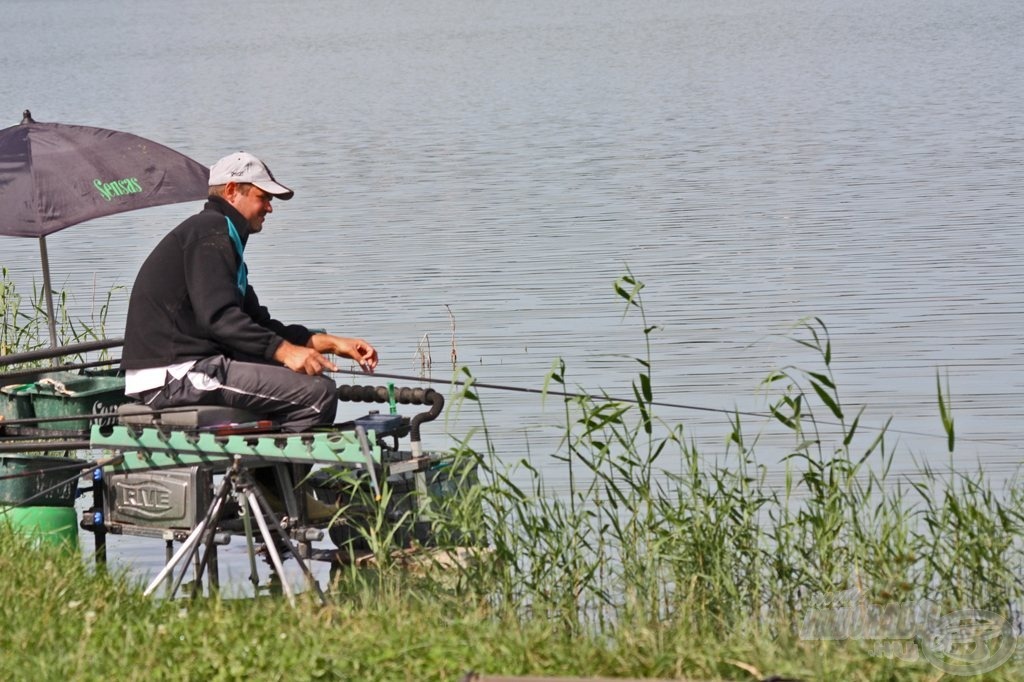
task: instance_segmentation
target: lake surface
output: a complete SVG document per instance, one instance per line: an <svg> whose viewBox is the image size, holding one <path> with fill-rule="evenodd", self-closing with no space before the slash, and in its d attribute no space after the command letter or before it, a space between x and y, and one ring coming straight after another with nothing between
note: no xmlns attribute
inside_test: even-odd
<svg viewBox="0 0 1024 682"><path fill-rule="evenodd" d="M681 422L707 455L723 453L730 409L764 412L766 399L755 390L771 369L793 363L816 368L814 356L786 338L800 319L819 316L831 330L836 378L847 406L867 405L863 423L879 426L891 415L896 470L949 462L936 402L936 373L950 386L957 435L955 465L1008 477L1020 464L1024 386L1024 251L1021 233L1024 142L1024 6L1017 2L778 0L608 1L250 2L230 19L201 2L127 3L33 1L3 3L0 98L11 126L28 107L37 119L121 129L152 138L208 164L238 148L259 154L297 196L281 203L247 251L251 282L277 317L369 339L381 351L381 371L418 376L428 340L434 379L450 377L453 329L458 358L481 382L539 389L555 358L565 358L570 388L629 397L644 348L643 323L611 289L627 269L647 285L642 297L651 333L656 400L724 412L660 407L661 418ZM72 315L93 318L114 286L107 333L121 336L128 291L139 264L162 235L199 206L164 207L92 221L48 238L54 285L69 290ZM498 454L511 462L529 453L556 490L566 486L562 469L543 456L558 442L561 403L518 393L483 389L487 423ZM0 237L0 262L25 292L40 281L37 243ZM773 468L786 450L767 434L758 457ZM447 427L458 438L477 422L465 413ZM438 425L424 431L427 447L448 444Z"/></svg>

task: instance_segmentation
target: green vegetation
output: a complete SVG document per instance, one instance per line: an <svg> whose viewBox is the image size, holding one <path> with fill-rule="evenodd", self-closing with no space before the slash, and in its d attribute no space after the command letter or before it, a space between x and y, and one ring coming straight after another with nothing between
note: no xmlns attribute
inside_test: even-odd
<svg viewBox="0 0 1024 682"><path fill-rule="evenodd" d="M167 601L145 598L126 578L95 572L75 556L34 551L12 536L0 533L0 623L0 666L8 680L176 679L203 680L276 679L457 680L470 669L496 674L641 676L749 680L782 673L808 680L864 680L937 679L936 670L924 662L907 663L871 655L868 643L802 642L792 633L749 620L741 628L710 631L685 619L653 620L633 611L600 633L573 633L558 621L503 611L442 588L428 579L389 575L385 589L365 583L345 585L326 608L306 598L293 610L284 599ZM1017 675L1006 667L985 679L1016 679Z"/></svg>
<svg viewBox="0 0 1024 682"><path fill-rule="evenodd" d="M6 355L43 348L47 345L47 327L45 302L42 290L34 290L28 300L19 292L6 267L0 267L0 355ZM98 340L106 337L105 325L113 296L119 288L115 288L106 294L104 301L88 321L69 315L67 291L59 291L54 301L56 326L58 331L57 345L64 345L91 340Z"/></svg>
<svg viewBox="0 0 1024 682"><path fill-rule="evenodd" d="M771 404L758 429L778 424L791 436L782 489L768 485L766 467L756 459L759 436L748 437L750 415L735 413L724 453L699 453L680 424L659 418L649 340L656 329L644 318L641 283L628 275L615 284L628 312L641 317L647 350L639 359L632 401L576 395L564 398L565 432L555 457L572 483L569 495L552 495L529 457L510 466L489 447L486 432L466 435L454 456L474 466L480 485L438 513L442 539L464 544L471 537L490 549L464 566L411 573L389 558L384 519L363 530L380 563L376 570L343 569L332 584L326 608L307 597L294 610L281 598L151 601L128 577L100 574L76 557L31 550L19 539L0 533L0 667L9 679L409 679L458 679L469 670L495 674L609 676L750 680L776 675L805 680L938 680L944 663L962 672L985 669L961 645L916 622L879 633L878 607L907 604L936 617L970 609L992 613L983 633L958 620L952 634L983 644L999 666L976 679L1015 680L1024 672L1024 658L996 645L1014 642L1008 626L1022 602L1024 499L1015 484L998 493L984 474L925 468L908 483L892 477L886 425L870 427L840 399L828 330L819 319L805 322L794 339L818 358L814 368L787 367L769 374L764 383ZM949 388L938 379L939 418L950 455L956 442ZM454 409L483 409L468 370ZM566 366L556 362L545 387L567 392ZM940 656L944 642L961 658ZM857 621L852 607L876 615Z"/></svg>

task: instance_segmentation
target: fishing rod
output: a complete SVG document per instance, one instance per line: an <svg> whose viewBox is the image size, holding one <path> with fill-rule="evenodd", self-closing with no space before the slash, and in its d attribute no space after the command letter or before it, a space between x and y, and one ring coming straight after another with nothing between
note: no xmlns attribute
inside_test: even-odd
<svg viewBox="0 0 1024 682"><path fill-rule="evenodd" d="M37 440L30 442L19 441L15 442L6 442L6 438L4 441L0 441L0 453L14 453L41 452L63 450L83 450L90 449L91 445L89 440L42 441Z"/></svg>
<svg viewBox="0 0 1024 682"><path fill-rule="evenodd" d="M81 469L84 465L80 462L76 462L69 464L63 464L47 467L43 469L28 470L6 475L0 476L0 481L39 476L45 473L50 473L73 469Z"/></svg>
<svg viewBox="0 0 1024 682"><path fill-rule="evenodd" d="M276 437L311 438L335 432L331 425L325 425L316 430L301 432L277 432L278 424L270 420L261 419L253 422L215 424L191 428L180 426L168 427L168 425L152 424L156 428L171 428L175 431L193 434L213 433L215 442L228 442L232 438L239 435L268 435ZM37 433L16 433L6 436L0 435L0 452L14 452L32 445L38 445L35 451L73 449L88 449L91 441L77 440L44 440L49 439L67 438L69 434L52 431ZM0 419L0 434L5 425L24 425L73 420L110 420L113 415L107 412L68 415L53 417L24 418L8 420ZM145 416L155 416L167 413L181 413L182 407L147 412ZM79 430L71 430L71 434L78 434Z"/></svg>
<svg viewBox="0 0 1024 682"><path fill-rule="evenodd" d="M90 412L44 417L23 417L11 419L5 419L0 414L0 434L5 426L36 426L54 422L78 421L85 420L91 421L110 422L116 419L117 415L116 410L117 405L110 406L113 411ZM184 407L172 407L161 409L152 409L145 413L146 416L157 416L165 414L181 412L188 409L188 405ZM6 438L12 438L18 435L30 438L34 436L31 432L27 434L13 434ZM52 436L58 434L46 434ZM0 442L4 438L0 436Z"/></svg>
<svg viewBox="0 0 1024 682"><path fill-rule="evenodd" d="M123 460L123 455L119 454L96 461L87 466L83 466L79 472L74 476L64 480L45 489L36 493L31 496L12 505L0 509L0 516L4 516L10 511L16 508L27 505L32 502L43 497L51 492L78 480L81 476L86 475L102 467L115 464Z"/></svg>
<svg viewBox="0 0 1024 682"><path fill-rule="evenodd" d="M92 412L86 413L44 417L27 417L4 420L0 415L0 434L5 426L36 426L52 422L80 421L84 420L105 422L109 423L117 417L117 412ZM63 434L50 432L41 434L31 432L25 433L16 433L6 436L0 436L0 443L13 440L19 438L31 440L40 438L57 437ZM269 430L275 428L276 424L269 420L262 419L244 424L229 424L237 428L244 427L261 430ZM189 406L160 409L154 409L145 413L145 417L179 413L188 409ZM208 430L215 432L223 425L214 425L207 427L197 427L196 432L204 432ZM295 436L314 435L318 432L287 434ZM177 428L174 430L187 431L187 428ZM77 433L79 429L68 430ZM161 426L156 423L152 426Z"/></svg>
<svg viewBox="0 0 1024 682"><path fill-rule="evenodd" d="M52 422L63 422L67 421L112 419L115 415L110 412L96 412L92 413L74 414L60 416L40 417L24 417L12 419L6 419L0 418L0 434L2 434L5 426L36 426ZM15 435L32 435L30 434L12 434L9 438Z"/></svg>
<svg viewBox="0 0 1024 682"><path fill-rule="evenodd" d="M485 383L474 380L468 381L452 379L438 379L376 372L369 376L416 382L421 382L461 386L468 386L522 393L541 395L551 395L563 397L596 400L611 400L628 403L637 404L642 402L635 398L622 398L605 395L601 396L580 392L540 389ZM770 414L729 410L691 405L656 401L644 401L644 404L671 408L759 417L770 417ZM337 373L366 377L366 373L361 370L354 370L338 369Z"/></svg>
<svg viewBox="0 0 1024 682"><path fill-rule="evenodd" d="M124 339L105 339L103 340L77 343L54 348L42 349L0 356L0 366L55 358L98 350L103 350L124 345Z"/></svg>
<svg viewBox="0 0 1024 682"><path fill-rule="evenodd" d="M119 364L121 359L113 359L109 360L99 360L95 361L51 366L17 370L12 372L0 373L0 381L7 383L26 383L34 381L46 375L61 372L110 366Z"/></svg>
<svg viewBox="0 0 1024 682"><path fill-rule="evenodd" d="M8 435L0 428L0 452L10 452L20 444L26 444L60 442L72 442L67 439L73 438L80 439L85 436L84 431L78 430L68 432L62 431L54 431L36 430L28 431L16 430ZM54 441L55 437L64 440ZM0 421L1 427L4 422Z"/></svg>

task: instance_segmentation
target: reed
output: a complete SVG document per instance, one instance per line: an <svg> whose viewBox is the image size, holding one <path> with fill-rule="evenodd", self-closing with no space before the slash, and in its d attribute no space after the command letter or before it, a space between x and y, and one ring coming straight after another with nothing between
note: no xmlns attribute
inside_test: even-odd
<svg viewBox="0 0 1024 682"><path fill-rule="evenodd" d="M19 291L7 268L0 266L0 356L46 348L48 338L46 305L43 291L34 287L27 297ZM94 340L101 340L107 337L107 321L111 306L117 296L124 291L124 287L115 287L106 292L102 301L98 302L93 289L89 315L85 318L72 315L69 304L72 297L67 290L55 291L54 310L57 333L56 345L60 346ZM12 369L43 364L38 362L7 368ZM66 357L68 362L81 361L82 357ZM107 359L107 351L102 351L98 359Z"/></svg>
<svg viewBox="0 0 1024 682"><path fill-rule="evenodd" d="M487 539L497 559L491 566L466 568L464 584L494 608L561 624L568 632L614 633L638 623L670 623L706 638L709 632L753 629L775 635L797 632L806 613L842 594L870 604L930 604L942 614L968 609L992 611L1013 624L1021 604L1024 516L1020 488L1013 480L1002 494L981 468L969 473L952 467L955 433L949 389L938 382L938 404L951 462L941 469L925 462L908 481L892 475L891 420L874 427L863 423L864 409L845 406L833 370L833 349L826 325L819 319L802 322L793 340L812 353L818 364L807 367L788 366L768 373L763 385L770 402L758 433L775 423L792 436L791 444L781 463L787 478L781 490L768 484L757 437L748 438L749 426L735 413L725 455L703 456L687 438L684 425L661 419L656 406L649 336L658 330L643 317L642 284L630 275L618 281L615 288L629 312L640 313L647 353L639 359L631 404L607 396L564 399L564 437L551 457L566 468L570 486L568 495L551 495L530 457L507 463L495 454L484 432L484 448L479 451L463 440L458 455L475 460L483 484L473 501L477 514L455 514L463 534ZM462 369L459 403L481 405L468 369ZM557 361L545 384L568 388L566 367Z"/></svg>

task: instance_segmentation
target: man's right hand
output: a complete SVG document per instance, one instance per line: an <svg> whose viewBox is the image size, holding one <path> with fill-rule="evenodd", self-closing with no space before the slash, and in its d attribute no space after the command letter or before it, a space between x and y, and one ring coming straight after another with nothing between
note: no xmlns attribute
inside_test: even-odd
<svg viewBox="0 0 1024 682"><path fill-rule="evenodd" d="M310 375L319 374L326 370L337 371L337 367L321 353L311 348L294 344L284 340L278 347L273 356L274 359L293 371Z"/></svg>

